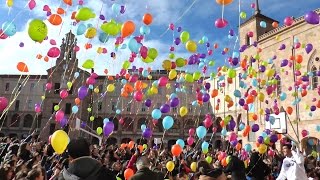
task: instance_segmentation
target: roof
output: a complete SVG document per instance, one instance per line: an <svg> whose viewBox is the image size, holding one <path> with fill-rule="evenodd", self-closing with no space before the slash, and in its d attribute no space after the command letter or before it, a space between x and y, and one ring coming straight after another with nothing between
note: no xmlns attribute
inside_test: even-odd
<svg viewBox="0 0 320 180"><path fill-rule="evenodd" d="M240 28L241 27L247 24L253 20L258 17L264 19L276 22L280 23L278 21L271 18L260 13L259 13L257 14L256 14L252 16L248 19L242 23L240 24Z"/></svg>
<svg viewBox="0 0 320 180"><path fill-rule="evenodd" d="M39 78L43 79L47 79L47 75L15 75L4 74L0 74L0 78L19 78L23 79L27 77L28 76L29 76L29 79L39 79Z"/></svg>

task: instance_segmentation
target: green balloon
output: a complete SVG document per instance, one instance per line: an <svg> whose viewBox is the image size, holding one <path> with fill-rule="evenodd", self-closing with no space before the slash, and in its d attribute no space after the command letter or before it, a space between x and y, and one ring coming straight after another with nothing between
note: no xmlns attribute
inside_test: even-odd
<svg viewBox="0 0 320 180"><path fill-rule="evenodd" d="M100 135L102 132L103 131L101 127L98 127L97 130L96 130L98 135Z"/></svg>
<svg viewBox="0 0 320 180"><path fill-rule="evenodd" d="M200 79L201 77L201 73L198 71L197 71L193 73L193 79L196 81Z"/></svg>
<svg viewBox="0 0 320 180"><path fill-rule="evenodd" d="M71 89L72 85L72 82L67 82L67 85L68 89Z"/></svg>
<svg viewBox="0 0 320 180"><path fill-rule="evenodd" d="M41 42L47 37L48 31L47 25L41 20L37 19L35 19L29 22L28 32L29 36L32 40L37 42Z"/></svg>
<svg viewBox="0 0 320 180"><path fill-rule="evenodd" d="M92 69L94 66L94 61L90 59L86 60L83 64L82 67L86 69Z"/></svg>
<svg viewBox="0 0 320 180"><path fill-rule="evenodd" d="M206 159L206 161L210 164L212 161L212 157L211 156L207 156Z"/></svg>
<svg viewBox="0 0 320 180"><path fill-rule="evenodd" d="M114 20L111 20L110 22L102 24L100 28L102 31L109 35L115 36L115 35L119 34L121 29L121 25L117 24Z"/></svg>
<svg viewBox="0 0 320 180"><path fill-rule="evenodd" d="M211 74L210 72L210 77L214 78L216 75L213 71Z"/></svg>
<svg viewBox="0 0 320 180"><path fill-rule="evenodd" d="M90 116L89 120L90 118L90 121L94 121L95 117L94 119L94 116Z"/></svg>
<svg viewBox="0 0 320 180"><path fill-rule="evenodd" d="M185 43L189 40L190 36L189 32L185 31L183 31L180 35L181 42Z"/></svg>
<svg viewBox="0 0 320 180"><path fill-rule="evenodd" d="M123 180L121 178L117 177L116 176L116 180Z"/></svg>
<svg viewBox="0 0 320 180"><path fill-rule="evenodd" d="M127 60L123 62L122 67L124 69L128 69L130 67L131 63Z"/></svg>
<svg viewBox="0 0 320 180"><path fill-rule="evenodd" d="M264 143L266 144L270 144L270 136L269 138L268 136L264 138Z"/></svg>
<svg viewBox="0 0 320 180"><path fill-rule="evenodd" d="M213 61L209 61L208 65L210 66L214 66L215 64L215 62Z"/></svg>
<svg viewBox="0 0 320 180"><path fill-rule="evenodd" d="M141 58L143 62L148 63L154 62L154 59L151 58L147 56L145 59Z"/></svg>
<svg viewBox="0 0 320 180"><path fill-rule="evenodd" d="M170 53L169 56L170 59L174 59L175 58L175 54L174 53Z"/></svg>
<svg viewBox="0 0 320 180"><path fill-rule="evenodd" d="M185 77L186 82L192 83L193 82L194 82L193 76L190 74L186 74Z"/></svg>
<svg viewBox="0 0 320 180"><path fill-rule="evenodd" d="M228 77L231 78L235 78L236 76L236 70L235 70L231 68L229 68L228 71Z"/></svg>
<svg viewBox="0 0 320 180"><path fill-rule="evenodd" d="M202 39L198 41L198 44L204 44L204 41Z"/></svg>
<svg viewBox="0 0 320 180"><path fill-rule="evenodd" d="M155 48L152 48L148 49L148 57L150 57L152 59L156 59L157 55L158 57L158 52Z"/></svg>
<svg viewBox="0 0 320 180"><path fill-rule="evenodd" d="M54 107L54 111L58 111L60 109L59 105L55 105Z"/></svg>
<svg viewBox="0 0 320 180"><path fill-rule="evenodd" d="M240 14L240 18L243 19L244 19L248 16L247 15L246 13L242 11Z"/></svg>
<svg viewBox="0 0 320 180"><path fill-rule="evenodd" d="M260 55L258 54L257 53L254 57L254 59L259 60L260 59Z"/></svg>
<svg viewBox="0 0 320 180"><path fill-rule="evenodd" d="M176 61L176 65L177 67L181 67L185 66L185 59L181 58L177 58Z"/></svg>
<svg viewBox="0 0 320 180"><path fill-rule="evenodd" d="M77 20L86 21L92 18L95 18L95 15L90 8L84 7L80 9L79 9L75 16L75 17Z"/></svg>

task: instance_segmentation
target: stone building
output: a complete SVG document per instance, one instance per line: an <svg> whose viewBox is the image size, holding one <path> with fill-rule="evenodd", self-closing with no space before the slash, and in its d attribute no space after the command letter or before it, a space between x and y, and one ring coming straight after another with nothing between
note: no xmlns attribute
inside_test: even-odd
<svg viewBox="0 0 320 180"><path fill-rule="evenodd" d="M294 18L294 23L290 26L285 26L273 27L272 23L277 21L260 13L259 5L257 4L255 14L240 25L240 46L247 45L246 50L240 54L240 59L247 57L248 60L259 57L260 61L273 61L268 65L266 69L273 68L280 78L277 82L275 94L272 98L265 97L271 103L267 104L256 101L251 108L252 112L258 114L258 122L250 121L249 113L239 106L234 106L228 109L227 104L224 100L225 95L229 95L236 104L240 100L233 95L236 89L241 90L242 95L250 89L241 89L239 84L239 78L236 78L233 84L228 84L227 79L220 81L217 79L211 81L213 89L217 88L217 83L226 83L226 87L221 89L219 94L216 98L212 98L211 101L213 107L217 106L217 99L221 100L219 111L213 110L217 117L224 117L231 114L234 117L241 116L241 121L247 124L259 123L260 127L259 132L253 133L251 132L248 137L242 138L243 142L255 144L257 138L261 133L261 131L267 128L264 118L264 114L260 115L258 113L260 109L270 108L274 99L278 100L279 107L281 107L284 112L288 106L292 106L294 111L290 116L287 112L286 124L287 134L293 139L300 141L302 148L309 152L312 150L320 150L319 140L320 136L320 132L316 130L316 126L320 124L320 112L318 109L310 114L310 106L316 105L319 99L318 88L320 64L319 56L320 41L317 40L320 35L320 26L308 24L304 19L304 16ZM298 65L294 64L290 67L281 67L281 63L283 59L290 59L291 56L296 56L300 54L303 58L300 70L301 74L309 73L309 83L307 95L301 98L301 93L298 91L298 98L302 99L296 106L291 104L295 100L292 94L294 93L294 85L295 79L294 74ZM313 45L313 50L308 54L303 47L298 48L294 48L296 42L300 42L301 46L310 43ZM278 98L282 92L286 93L287 97L283 102ZM302 137L301 130L309 130L309 136ZM237 77L242 76L243 72L240 66L237 70ZM267 79L264 72L257 78ZM260 27L260 21L265 21L266 27ZM258 63L253 63L253 68L258 71ZM252 87L257 91L267 92L266 90ZM280 45L285 45L285 49L279 51ZM313 10L320 15L320 9ZM247 36L249 32L253 33L252 37ZM313 103L313 98L317 99ZM248 88L252 84L247 82L249 84ZM291 87L293 90L289 91ZM242 133L239 133L240 137ZM311 141L314 143L309 143Z"/></svg>
<svg viewBox="0 0 320 180"><path fill-rule="evenodd" d="M186 93L178 93L180 103L178 107L172 108L169 113L165 114L173 117L175 122L173 128L164 133L162 126L162 119L159 119L155 126L152 122L151 112L154 108L158 108L165 103L169 101L165 99L175 90L175 81L170 81L170 86L158 88L158 94L148 97L152 102L152 106L149 108L144 105L144 102L137 102L130 96L126 98L120 96L122 86L121 79L117 79L113 76L99 76L96 80L94 87L95 90L91 90L86 98L82 101L77 114L72 114L72 108L75 104L75 100L78 96L78 88L86 83L86 79L90 76L90 73L79 68L76 53L73 49L77 43L75 36L70 32L64 38L60 47L61 53L57 59L55 66L47 70L48 74L43 76L37 75L26 76L12 75L0 75L0 95L12 100L13 104L7 114L2 119L3 125L1 131L1 135L7 135L20 137L25 136L34 129L37 128L42 139L46 139L56 130L61 128L59 124L55 122L55 112L54 108L57 104L69 120L69 124L64 129L69 132L69 136L85 136L86 134L75 129L75 119L77 118L86 123L85 129L95 133L97 127L103 127L103 120L107 118L115 123L115 131L107 141L114 143L127 142L131 140L138 141L142 136L141 125L145 123L149 127L153 127L153 138L160 138L164 135L164 143L173 144L178 138L187 139L189 128L196 127L203 121L206 114L212 114L213 111L210 103L205 103L201 106L192 106L190 103L196 99L195 90L203 84L199 83L184 84ZM168 72L163 70L149 72L152 76L151 80L144 78L140 75L138 79L150 86L152 82L162 76L168 76ZM72 82L68 97L62 100L59 94L62 89L67 89L68 82ZM181 117L179 114L179 109L182 105L186 105L189 111L188 115ZM34 110L34 104L42 102L42 112L37 116ZM115 84L115 92L106 92L106 88L108 84ZM46 83L51 83L53 88L49 91L46 90ZM220 146L219 141L219 137L212 137L218 140L216 145ZM130 74L138 73L140 72L131 70ZM90 116L94 116L94 121L90 121ZM19 93L14 101L13 95ZM118 123L121 118L124 124ZM75 77L76 71L80 76ZM89 106L93 111L88 111ZM115 111L121 111L120 115ZM42 101L42 96L46 98ZM208 133L209 138L212 133Z"/></svg>

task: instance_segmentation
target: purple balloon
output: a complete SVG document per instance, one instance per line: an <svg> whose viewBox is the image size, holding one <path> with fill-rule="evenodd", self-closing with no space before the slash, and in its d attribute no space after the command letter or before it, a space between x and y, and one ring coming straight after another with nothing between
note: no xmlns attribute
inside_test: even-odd
<svg viewBox="0 0 320 180"><path fill-rule="evenodd" d="M78 90L78 97L81 101L82 100L87 96L88 92L88 88L85 86L81 86Z"/></svg>
<svg viewBox="0 0 320 180"><path fill-rule="evenodd" d="M257 143L258 141L261 145L264 141L264 138L261 136L260 135L257 139Z"/></svg>
<svg viewBox="0 0 320 180"><path fill-rule="evenodd" d="M312 105L310 108L310 111L315 111L316 110L316 106Z"/></svg>
<svg viewBox="0 0 320 180"><path fill-rule="evenodd" d="M270 138L270 142L274 143L278 141L278 136L274 134L275 135L271 135Z"/></svg>
<svg viewBox="0 0 320 180"><path fill-rule="evenodd" d="M206 58L206 54L200 54L199 58L203 59Z"/></svg>
<svg viewBox="0 0 320 180"><path fill-rule="evenodd" d="M251 130L252 128L252 132L256 132L259 131L259 125L257 124L253 124Z"/></svg>
<svg viewBox="0 0 320 180"><path fill-rule="evenodd" d="M283 59L285 60L282 60L281 65L281 67L284 67L288 65L289 61L287 59Z"/></svg>
<svg viewBox="0 0 320 180"><path fill-rule="evenodd" d="M102 14L98 17L102 20L105 20L104 14L103 16Z"/></svg>
<svg viewBox="0 0 320 180"><path fill-rule="evenodd" d="M235 58L232 59L232 64L233 66L237 66L239 62L239 59L235 57Z"/></svg>
<svg viewBox="0 0 320 180"><path fill-rule="evenodd" d="M160 111L163 113L167 113L170 112L170 106L168 104L164 104L160 107Z"/></svg>
<svg viewBox="0 0 320 180"><path fill-rule="evenodd" d="M210 99L210 95L208 93L204 93L202 96L202 101L204 102L208 102Z"/></svg>
<svg viewBox="0 0 320 180"><path fill-rule="evenodd" d="M240 100L239 98L239 104L240 106L244 106L245 102L245 100L241 98Z"/></svg>
<svg viewBox="0 0 320 180"><path fill-rule="evenodd" d="M108 136L113 132L114 128L114 123L112 121L108 121L110 122L105 123L103 128L103 132L105 136Z"/></svg>
<svg viewBox="0 0 320 180"><path fill-rule="evenodd" d="M150 107L152 105L152 101L150 99L146 99L145 102L145 106Z"/></svg>
<svg viewBox="0 0 320 180"><path fill-rule="evenodd" d="M229 130L233 131L236 126L236 122L233 120L231 120L228 124L228 126Z"/></svg>
<svg viewBox="0 0 320 180"><path fill-rule="evenodd" d="M174 98L170 100L170 106L173 107L177 107L179 104L179 98L175 97Z"/></svg>
<svg viewBox="0 0 320 180"><path fill-rule="evenodd" d="M309 45L308 43L305 47L305 49L308 55L312 50L313 48L313 45L309 43Z"/></svg>
<svg viewBox="0 0 320 180"><path fill-rule="evenodd" d="M265 129L264 132L269 135L271 132L271 130L269 129Z"/></svg>
<svg viewBox="0 0 320 180"><path fill-rule="evenodd" d="M210 89L211 85L210 83L206 83L205 85L205 89L208 90Z"/></svg>
<svg viewBox="0 0 320 180"><path fill-rule="evenodd" d="M62 117L64 118L59 122L61 127L64 127L67 123L67 118L66 117Z"/></svg>
<svg viewBox="0 0 320 180"><path fill-rule="evenodd" d="M175 44L178 45L182 42L181 41L179 37L177 37L174 41Z"/></svg>
<svg viewBox="0 0 320 180"><path fill-rule="evenodd" d="M80 126L81 128L85 128L86 126L86 122L81 122Z"/></svg>
<svg viewBox="0 0 320 180"><path fill-rule="evenodd" d="M284 50L286 48L285 44L282 44L279 49L280 50Z"/></svg>
<svg viewBox="0 0 320 180"><path fill-rule="evenodd" d="M270 119L270 115L269 114L265 114L265 121L267 121L267 123Z"/></svg>
<svg viewBox="0 0 320 180"><path fill-rule="evenodd" d="M230 143L234 148L238 143L238 141L236 140L232 141Z"/></svg>
<svg viewBox="0 0 320 180"><path fill-rule="evenodd" d="M124 5L121 5L120 13L123 14L125 13L126 9Z"/></svg>
<svg viewBox="0 0 320 180"><path fill-rule="evenodd" d="M229 35L232 36L234 36L234 32L233 29L230 29L229 31Z"/></svg>
<svg viewBox="0 0 320 180"><path fill-rule="evenodd" d="M306 22L310 24L317 25L315 24L319 24L319 16L316 12L312 11L309 11L306 15L305 13L305 17L304 17Z"/></svg>
<svg viewBox="0 0 320 180"><path fill-rule="evenodd" d="M210 47L210 43L208 41L206 44L206 47Z"/></svg>
<svg viewBox="0 0 320 180"><path fill-rule="evenodd" d="M183 31L182 30L182 27L178 27L177 30L179 32Z"/></svg>
<svg viewBox="0 0 320 180"><path fill-rule="evenodd" d="M142 134L144 138L148 139L152 137L152 130L150 128L146 128L143 132Z"/></svg>
<svg viewBox="0 0 320 180"><path fill-rule="evenodd" d="M190 56L188 62L189 65L198 64L196 63L200 62L199 57L195 54L194 54Z"/></svg>

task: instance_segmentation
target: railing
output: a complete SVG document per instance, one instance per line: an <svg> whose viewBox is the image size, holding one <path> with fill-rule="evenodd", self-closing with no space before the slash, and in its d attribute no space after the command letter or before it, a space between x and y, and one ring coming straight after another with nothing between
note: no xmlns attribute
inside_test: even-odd
<svg viewBox="0 0 320 180"><path fill-rule="evenodd" d="M271 36L280 31L291 28L290 26L283 25L270 31L266 33L265 33L258 37L258 41L262 40ZM296 24L296 23L304 21L304 16L301 16L295 19L294 20L294 24ZM320 14L320 8L317 9L313 11L317 12L316 13Z"/></svg>

